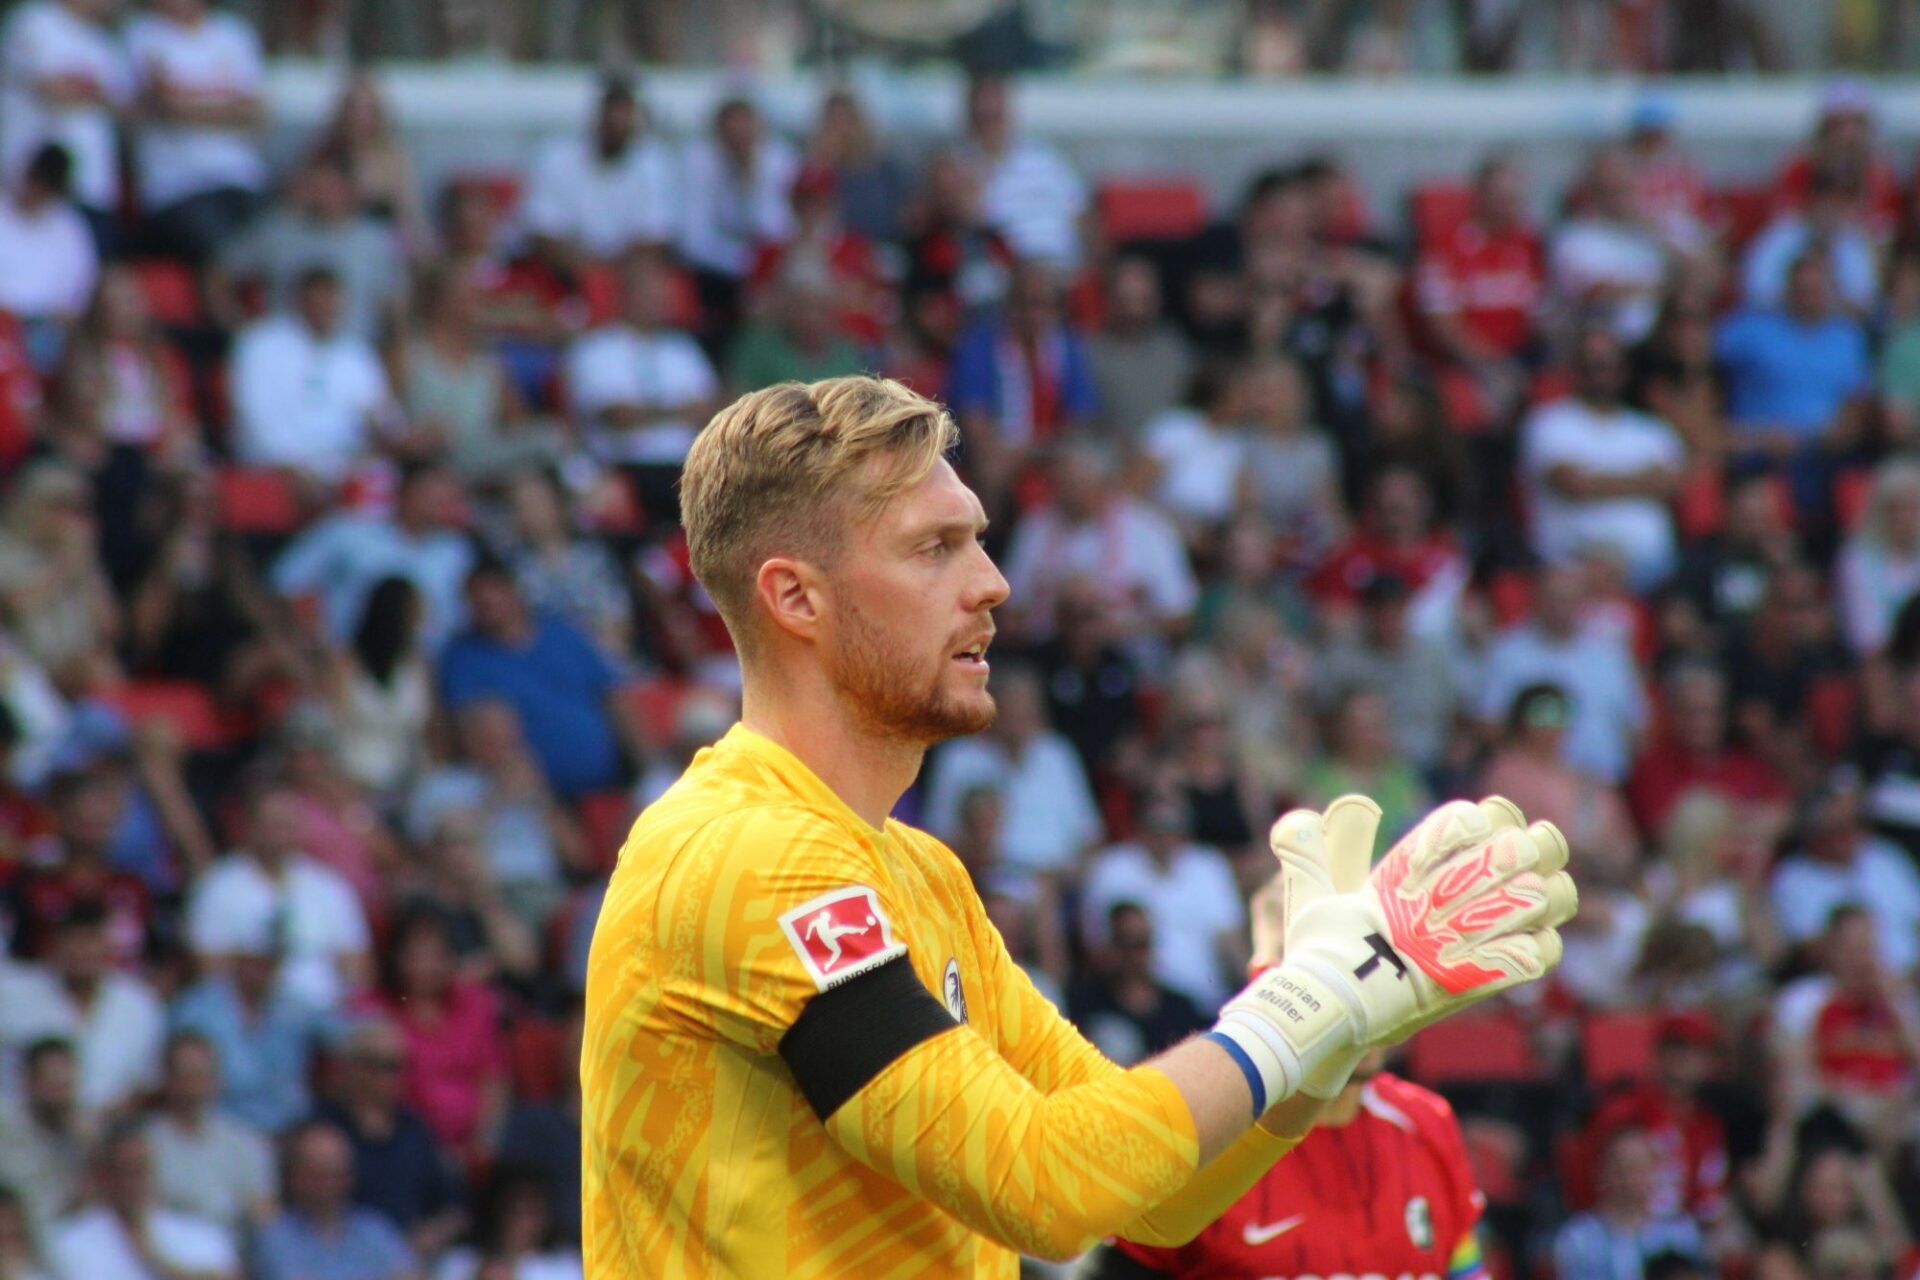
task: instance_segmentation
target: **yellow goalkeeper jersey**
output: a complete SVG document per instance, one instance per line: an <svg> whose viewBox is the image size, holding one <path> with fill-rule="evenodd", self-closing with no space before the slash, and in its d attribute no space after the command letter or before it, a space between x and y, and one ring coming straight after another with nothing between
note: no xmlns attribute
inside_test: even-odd
<svg viewBox="0 0 1920 1280"><path fill-rule="evenodd" d="M583 1071L584 1256L589 1277L1014 1277L1018 1251L1065 1257L1116 1230L1145 1241L1191 1235L1289 1147L1256 1129L1196 1179L1193 1119L1168 1078L1146 1067L1125 1072L1102 1057L1040 996L1006 953L956 857L935 839L895 821L877 830L859 818L793 755L738 725L634 824L611 880L589 959ZM810 1047L813 1102L783 1056L783 1043L809 1004L846 984L843 1004L863 989L849 980L905 957L920 985L946 1007L941 1031L914 1043L820 1116L814 1107L841 1051L857 1060L866 1032L837 1014L831 1044ZM894 1034L885 1010L874 1010L873 1038ZM1192 1192L1149 1214L1191 1181Z"/></svg>

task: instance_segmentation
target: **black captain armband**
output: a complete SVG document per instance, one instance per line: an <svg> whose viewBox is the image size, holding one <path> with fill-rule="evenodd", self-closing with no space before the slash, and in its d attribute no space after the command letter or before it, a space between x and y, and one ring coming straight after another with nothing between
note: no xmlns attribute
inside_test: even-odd
<svg viewBox="0 0 1920 1280"><path fill-rule="evenodd" d="M898 1058L922 1042L960 1025L937 997L921 982L904 954L812 997L779 1042L779 1052L815 1113L823 1121Z"/></svg>

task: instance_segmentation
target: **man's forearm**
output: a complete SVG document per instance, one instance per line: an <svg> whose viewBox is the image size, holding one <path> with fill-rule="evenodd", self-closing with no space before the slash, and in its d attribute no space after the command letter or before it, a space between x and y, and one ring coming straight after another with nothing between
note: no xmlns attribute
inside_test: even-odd
<svg viewBox="0 0 1920 1280"><path fill-rule="evenodd" d="M1206 1162L1179 1191L1123 1228L1118 1235L1137 1243L1172 1248L1190 1241L1244 1195L1274 1163L1292 1151L1311 1128L1325 1102L1305 1094L1296 1094L1269 1109L1256 1125L1231 1143L1220 1155Z"/></svg>

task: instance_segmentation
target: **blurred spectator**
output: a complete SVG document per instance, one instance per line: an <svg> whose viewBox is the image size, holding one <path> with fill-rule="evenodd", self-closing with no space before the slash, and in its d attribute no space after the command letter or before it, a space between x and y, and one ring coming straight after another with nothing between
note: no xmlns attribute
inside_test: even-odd
<svg viewBox="0 0 1920 1280"><path fill-rule="evenodd" d="M52 373L62 352L67 328L86 308L99 273L99 258L84 221L68 200L72 162L64 149L51 144L36 151L0 199L0 310L12 314L22 324L25 351L35 370ZM37 7L58 8L46 0L18 11L22 16Z"/></svg>
<svg viewBox="0 0 1920 1280"><path fill-rule="evenodd" d="M480 282L473 273L441 268L422 272L415 291L417 321L391 355L394 386L414 441L435 453L441 453L469 481L491 480L518 466L554 459L561 447L553 431L530 419L505 362L481 332L483 313Z"/></svg>
<svg viewBox="0 0 1920 1280"><path fill-rule="evenodd" d="M966 104L967 158L979 176L983 212L987 222L1002 234L1019 257L1042 260L1068 269L1078 265L1081 250L1079 224L1089 205L1085 185L1060 154L1042 142L1016 134L1010 101L1011 87L1005 78L980 74L968 84Z"/></svg>
<svg viewBox="0 0 1920 1280"><path fill-rule="evenodd" d="M1880 291L1879 264L1875 244L1859 224L1860 195L1848 175L1824 169L1815 171L1804 207L1784 213L1766 228L1748 249L1742 271L1744 302L1758 310L1777 310L1785 306L1793 266L1808 255L1823 262L1841 307L1857 316L1871 316Z"/></svg>
<svg viewBox="0 0 1920 1280"><path fill-rule="evenodd" d="M25 1047L20 1087L0 1091L0 1186L16 1190L32 1234L44 1241L51 1225L71 1208L82 1181L84 1160L93 1129L93 1117L82 1111L77 1094L77 1068L72 1043L60 1038L43 1038ZM10 976L0 963L0 992L6 991Z"/></svg>
<svg viewBox="0 0 1920 1280"><path fill-rule="evenodd" d="M1464 555L1447 529L1436 521L1431 478L1414 467L1396 462L1380 468L1369 481L1359 520L1346 539L1335 546L1309 580L1308 587L1336 626L1353 613L1372 582L1388 575L1399 579L1407 593L1409 630L1431 638L1449 633L1469 574Z"/></svg>
<svg viewBox="0 0 1920 1280"><path fill-rule="evenodd" d="M1655 872L1668 918L1705 929L1721 948L1723 977L1731 984L1743 985L1742 995L1751 998L1767 977L1765 970L1779 959L1782 948L1770 901L1769 882L1775 842L1789 815L1785 805L1737 806L1719 791L1698 790L1682 794L1659 833Z"/></svg>
<svg viewBox="0 0 1920 1280"><path fill-rule="evenodd" d="M59 1280L172 1280L183 1275L212 1280L240 1280L241 1268L235 1240L229 1231L204 1219L167 1208L157 1202L149 1140L134 1122L111 1127L90 1158L91 1192L81 1210L62 1220L52 1231L48 1251Z"/></svg>
<svg viewBox="0 0 1920 1280"><path fill-rule="evenodd" d="M1659 96L1643 97L1633 108L1626 140L1635 175L1636 205L1644 219L1661 230L1662 238L1672 244L1693 245L1703 241L1708 210L1708 188L1698 165L1684 151L1677 138L1678 112L1672 100Z"/></svg>
<svg viewBox="0 0 1920 1280"><path fill-rule="evenodd" d="M832 174L840 216L851 230L871 241L890 242L901 239L901 212L911 194L907 178L876 135L867 112L855 94L844 88L830 91L821 102L815 128L805 147L805 164Z"/></svg>
<svg viewBox="0 0 1920 1280"><path fill-rule="evenodd" d="M127 268L111 264L103 271L89 307L78 323L67 357L69 369L84 362L97 368L105 392L103 414L107 437L113 444L137 447L163 459L189 457L199 445L198 426L192 417L190 373L151 315L136 276Z"/></svg>
<svg viewBox="0 0 1920 1280"><path fill-rule="evenodd" d="M1115 628L1137 660L1156 659L1162 650L1156 638L1177 636L1185 628L1197 601L1198 589L1186 551L1173 524L1157 509L1131 497L1118 487L1117 467L1111 450L1097 442L1081 438L1063 443L1054 457L1052 500L1027 512L1017 524L1004 557L1005 573L1012 590L1007 628L1039 642L1051 638L1059 594L1067 581L1079 578L1097 585Z"/></svg>
<svg viewBox="0 0 1920 1280"><path fill-rule="evenodd" d="M1000 846L1010 868L1029 874L1067 876L1102 836L1102 823L1084 771L1070 744L1052 729L1038 675L1029 668L1001 664L991 686L999 708L991 730L946 744L934 756L924 818L928 829L941 837L957 830L960 797L983 784L996 786L1007 796Z"/></svg>
<svg viewBox="0 0 1920 1280"><path fill-rule="evenodd" d="M1626 356L1617 338L1605 328L1589 327L1579 332L1573 358L1573 395L1535 408L1521 427L1520 466L1529 488L1533 550L1545 560L1557 563L1597 550L1621 560L1632 584L1643 589L1665 579L1675 565L1676 538L1667 504L1677 490L1686 459L1683 444L1666 424L1626 407L1622 400L1627 374Z"/></svg>
<svg viewBox="0 0 1920 1280"><path fill-rule="evenodd" d="M580 1143L581 1098L580 1078L582 1011L577 1006L570 1012L557 1045L557 1096L544 1100L521 1097L514 1103L499 1147L500 1164L539 1173L544 1179L556 1229L562 1239L577 1242L580 1237L581 1204Z"/></svg>
<svg viewBox="0 0 1920 1280"><path fill-rule="evenodd" d="M1669 1251L1700 1260L1706 1256L1705 1242L1696 1221L1672 1208L1660 1211L1662 1158L1649 1132L1639 1127L1621 1127L1613 1133L1599 1156L1598 1201L1594 1209L1570 1218L1555 1235L1553 1255L1558 1280L1639 1280L1648 1261Z"/></svg>
<svg viewBox="0 0 1920 1280"><path fill-rule="evenodd" d="M1790 467L1796 500L1803 512L1823 510L1829 456L1851 449L1861 428L1861 410L1872 372L1864 326L1836 308L1830 271L1819 256L1803 255L1790 268L1784 305L1780 310L1744 310L1723 321L1715 347L1727 375L1728 405L1735 450L1750 461Z"/></svg>
<svg viewBox="0 0 1920 1280"><path fill-rule="evenodd" d="M407 1065L407 1041L400 1031L389 1023L370 1019L357 1024L344 1041L338 1096L321 1106L317 1116L343 1131L352 1147L352 1200L400 1229L416 1255L430 1257L458 1236L466 1222L450 1160L420 1116L403 1102ZM290 1184L285 1195L290 1206L299 1211L304 1197ZM338 1195L332 1177L326 1177L329 1201ZM323 1165L329 1175L335 1167L330 1150ZM305 1274L298 1267L289 1276Z"/></svg>
<svg viewBox="0 0 1920 1280"><path fill-rule="evenodd" d="M385 880L399 861L399 850L372 799L340 766L342 747L338 727L323 703L305 701L290 708L280 722L271 744L280 774L298 802L298 822L292 842L313 861L338 874L353 891L370 919L379 918L386 900Z"/></svg>
<svg viewBox="0 0 1920 1280"><path fill-rule="evenodd" d="M1750 622L1759 607L1771 572L1797 559L1796 537L1787 520L1789 503L1777 480L1761 472L1731 481L1725 493L1725 514L1718 531L1692 542L1684 552L1673 585L1702 621L1717 628L1738 629Z"/></svg>
<svg viewBox="0 0 1920 1280"><path fill-rule="evenodd" d="M1097 776L1112 754L1124 747L1139 721L1140 674L1117 641L1110 611L1097 585L1082 578L1063 583L1058 599L1053 637L1031 655L1044 683L1050 716L1057 729L1074 747L1090 777Z"/></svg>
<svg viewBox="0 0 1920 1280"><path fill-rule="evenodd" d="M782 138L768 136L759 109L746 98L730 97L717 107L710 136L696 140L686 152L683 182L684 216L679 235L679 255L693 270L701 301L703 331L710 353L723 350L741 319L742 287L758 252L766 245L784 243L794 231L789 197L799 166L798 155Z"/></svg>
<svg viewBox="0 0 1920 1280"><path fill-rule="evenodd" d="M1412 632L1408 585L1396 574L1388 572L1373 575L1358 594L1362 605L1358 635L1329 647L1315 677L1324 708L1340 718L1334 708L1352 689L1375 689L1392 709L1389 728L1396 753L1430 778L1446 765L1458 714L1462 711L1462 695L1452 657L1438 642ZM1406 803L1425 788L1404 794ZM1337 778L1321 778L1326 786L1336 785ZM1381 797L1365 786L1353 788Z"/></svg>
<svg viewBox="0 0 1920 1280"><path fill-rule="evenodd" d="M1536 354L1537 318L1547 283L1541 240L1525 219L1525 175L1513 158L1497 154L1481 162L1475 178L1472 214L1447 235L1421 246L1415 265L1415 299L1428 337L1443 360L1466 377L1476 396L1474 425L1485 427L1506 421L1526 388L1526 363Z"/></svg>
<svg viewBox="0 0 1920 1280"><path fill-rule="evenodd" d="M1872 89L1862 81L1842 78L1827 85L1821 92L1817 118L1807 148L1790 159L1778 178L1778 195L1788 207L1807 203L1816 173L1823 170L1854 175L1865 187L1864 219L1876 238L1884 238L1896 230L1902 205L1902 183L1892 165L1876 151L1875 103Z"/></svg>
<svg viewBox="0 0 1920 1280"><path fill-rule="evenodd" d="M37 1244L37 1232L20 1195L12 1186L0 1181L0 1275L9 1280L53 1280Z"/></svg>
<svg viewBox="0 0 1920 1280"><path fill-rule="evenodd" d="M247 1122L216 1109L220 1092L220 1063L213 1043L197 1031L172 1032L165 1045L159 1110L144 1130L156 1165L156 1195L168 1208L202 1218L236 1234L265 1222L275 1210L275 1171L272 1151L263 1135Z"/></svg>
<svg viewBox="0 0 1920 1280"><path fill-rule="evenodd" d="M246 20L230 12L215 12L205 0L160 0L151 11L128 22L124 38L147 115L137 134L136 173L149 236L156 247L199 264L240 233L259 210L269 174L256 135L264 119L264 68L258 36Z"/></svg>
<svg viewBox="0 0 1920 1280"><path fill-rule="evenodd" d="M958 152L946 148L933 154L921 182L917 207L909 218L905 245L908 264L903 288L911 315L913 299L928 300L922 304L953 326L979 321L1005 295L1015 254L1003 236L991 226L982 208L979 176Z"/></svg>
<svg viewBox="0 0 1920 1280"><path fill-rule="evenodd" d="M1604 1102L1588 1125L1584 1139L1589 1151L1603 1151L1617 1132L1634 1128L1645 1133L1657 1157L1649 1211L1656 1219L1688 1214L1709 1229L1726 1214L1729 1168L1725 1126L1701 1095L1715 1074L1717 1041L1714 1023L1703 1014L1689 1012L1664 1015L1656 1032L1654 1077Z"/></svg>
<svg viewBox="0 0 1920 1280"><path fill-rule="evenodd" d="M1853 779L1838 775L1803 803L1797 839L1799 847L1778 863L1773 880L1774 910L1785 938L1795 944L1807 942L1822 933L1836 909L1848 905L1864 908L1873 923L1881 965L1891 974L1910 975L1920 957L1920 874L1896 844L1867 832L1862 823L1862 796Z"/></svg>
<svg viewBox="0 0 1920 1280"><path fill-rule="evenodd" d="M1240 415L1239 378L1217 365L1198 368L1189 380L1186 405L1161 412L1146 423L1139 439L1139 469L1152 498L1182 525L1189 545L1201 550L1209 546L1235 512L1242 489L1249 442Z"/></svg>
<svg viewBox="0 0 1920 1280"><path fill-rule="evenodd" d="M246 798L245 846L223 856L196 884L186 904L186 933L191 946L211 974L232 969L236 956L254 954L263 931L273 938L281 959L280 983L287 994L315 1008L332 1008L346 995L365 986L372 975L369 930L363 909L344 877L302 852L297 842L302 818L301 796L283 779L267 777L254 784Z"/></svg>
<svg viewBox="0 0 1920 1280"><path fill-rule="evenodd" d="M740 394L785 381L807 382L861 372L866 364L858 348L835 324L835 285L823 266L796 260L782 266L767 287L765 319L747 326L734 343L730 355L728 384Z"/></svg>
<svg viewBox="0 0 1920 1280"><path fill-rule="evenodd" d="M379 579L368 593L349 646L336 655L330 674L330 700L339 729L337 757L341 771L354 783L379 796L397 796L411 780L418 767L433 708L431 673L420 643L422 611L418 589L405 578L396 576Z"/></svg>
<svg viewBox="0 0 1920 1280"><path fill-rule="evenodd" d="M1832 986L1814 1017L1809 1048L1813 1089L1863 1131L1889 1147L1895 1140L1884 1126L1899 1124L1910 1111L1916 1083L1920 1078L1920 1012L1908 976L1887 967L1879 953L1871 914L1844 914L1842 908L1831 922L1826 957Z"/></svg>
<svg viewBox="0 0 1920 1280"><path fill-rule="evenodd" d="M234 413L234 456L246 465L288 468L319 486L338 484L370 452L379 430L394 414L387 376L375 350L363 335L342 323L342 279L330 267L316 266L301 271L292 311L253 322L236 335L231 364Z"/></svg>
<svg viewBox="0 0 1920 1280"><path fill-rule="evenodd" d="M261 1280L418 1280L421 1274L406 1240L381 1213L352 1204L355 1154L342 1130L324 1121L310 1121L289 1134L285 1146L283 1187L286 1207L262 1228L254 1244L250 1270Z"/></svg>
<svg viewBox="0 0 1920 1280"><path fill-rule="evenodd" d="M1176 389L1188 386L1195 372L1193 353L1185 338L1165 320L1160 272L1151 259L1135 253L1116 257L1107 269L1104 326L1087 339L1090 372L1103 426L1122 439L1132 439L1174 408Z"/></svg>
<svg viewBox="0 0 1920 1280"><path fill-rule="evenodd" d="M1844 540L1835 563L1836 600L1850 648L1858 657L1869 658L1881 653L1892 633L1897 614L1920 587L1920 462L1897 457L1877 467L1857 529Z"/></svg>
<svg viewBox="0 0 1920 1280"><path fill-rule="evenodd" d="M359 214L399 234L402 242L422 250L429 243L430 232L411 159L377 83L369 72L360 69L349 78L315 146L315 153L338 163L349 181L353 207Z"/></svg>
<svg viewBox="0 0 1920 1280"><path fill-rule="evenodd" d="M804 279L818 292L822 323L826 332L835 332L870 351L883 340L893 301L883 277L882 265L874 244L843 221L831 171L803 166L796 176L789 196L794 226L785 240L760 247L749 277L755 293L784 279ZM752 299L757 309L763 300Z"/></svg>
<svg viewBox="0 0 1920 1280"><path fill-rule="evenodd" d="M1920 669L1900 673L1896 688L1897 704L1892 710L1888 731L1869 736L1859 752L1866 815L1877 834L1895 841L1912 857L1920 860Z"/></svg>
<svg viewBox="0 0 1920 1280"><path fill-rule="evenodd" d="M1428 811L1433 799L1417 768L1397 747L1393 722L1394 710L1384 691L1362 683L1345 686L1332 700L1324 750L1308 763L1301 779L1301 802L1322 809L1340 794L1357 793L1373 798L1382 811L1374 855L1379 856Z"/></svg>
<svg viewBox="0 0 1920 1280"><path fill-rule="evenodd" d="M125 56L109 27L115 5L109 0L31 0L11 13L0 36L7 53L0 90L0 177L13 178L44 143L55 142L73 157L73 195L93 223L96 240L110 245L120 196L116 117L130 102L134 87Z"/></svg>
<svg viewBox="0 0 1920 1280"><path fill-rule="evenodd" d="M497 998L488 986L458 973L448 923L434 909L417 907L393 921L385 943L379 993L370 1003L388 1018L406 1043L405 1103L423 1119L441 1144L476 1165L493 1150L506 1117L508 1091L506 1046Z"/></svg>
<svg viewBox="0 0 1920 1280"><path fill-rule="evenodd" d="M1183 995L1198 1012L1214 1011L1239 985L1249 957L1246 942L1246 915L1231 869L1219 850L1194 843L1188 833L1189 816L1181 795L1164 791L1146 798L1137 839L1107 847L1094 854L1081 885L1080 936L1086 946L1125 948L1110 932L1119 909L1134 903L1147 913L1154 944L1151 961L1152 980Z"/></svg>
<svg viewBox="0 0 1920 1280"><path fill-rule="evenodd" d="M1154 974L1154 960L1157 950L1154 925L1146 908L1133 900L1113 903L1104 916L1098 973L1086 975L1070 994L1066 1006L1068 1017L1107 1059L1121 1065L1135 1065L1181 1041L1206 1025L1206 1016L1185 995L1162 984Z"/></svg>
<svg viewBox="0 0 1920 1280"><path fill-rule="evenodd" d="M457 477L443 465L429 462L408 465L400 474L391 515L341 510L306 529L282 554L272 569L272 586L284 598L317 597L322 634L335 645L349 641L364 617L374 587L391 576L409 580L418 594L420 640L430 654L438 652L467 620L462 591L475 554L462 526L466 515L463 489Z"/></svg>
<svg viewBox="0 0 1920 1280"><path fill-rule="evenodd" d="M71 1042L76 1054L78 1105L91 1115L132 1107L157 1080L160 1052L165 1030L163 1008L149 986L138 977L114 969L109 917L99 901L79 901L69 908L56 924L48 962L13 972L0 988L8 998L0 1012L0 1050L16 1051L39 1040L55 1036ZM11 1064L0 1059L0 1079L12 1078Z"/></svg>
<svg viewBox="0 0 1920 1280"><path fill-rule="evenodd" d="M100 563L90 484L82 474L62 463L52 460L33 463L16 475L0 516L0 611L22 648L67 688L86 689L118 666L112 652L121 622L118 604Z"/></svg>
<svg viewBox="0 0 1920 1280"><path fill-rule="evenodd" d="M692 337L671 326L670 277L661 265L642 258L628 261L622 273L620 317L579 337L567 349L564 366L569 408L594 455L602 462L627 466L634 475L636 496L649 520L671 522L679 515L674 485L692 439L715 407L721 388L707 357Z"/></svg>
<svg viewBox="0 0 1920 1280"><path fill-rule="evenodd" d="M1789 794L1783 781L1765 761L1730 738L1727 680L1716 666L1695 662L1676 665L1665 675L1661 710L1662 730L1636 762L1626 793L1642 831L1657 832L1664 829L1676 803L1690 791L1709 790L1740 804L1785 803Z"/></svg>
<svg viewBox="0 0 1920 1280"><path fill-rule="evenodd" d="M1583 570L1569 565L1542 569L1534 580L1532 618L1497 635L1481 660L1477 710L1483 721L1496 723L1506 714L1519 690L1532 683L1552 683L1564 690L1573 705L1564 746L1567 763L1603 781L1618 783L1627 774L1636 742L1648 723L1648 706L1632 656L1617 635L1583 627L1580 614L1586 592Z"/></svg>
<svg viewBox="0 0 1920 1280"><path fill-rule="evenodd" d="M602 541L577 532L562 481L551 472L526 470L509 477L505 494L512 523L512 542L508 552L518 584L531 608L560 616L591 638L615 665L625 662L632 649L634 603L632 593L617 561Z"/></svg>
<svg viewBox="0 0 1920 1280"><path fill-rule="evenodd" d="M219 1108L263 1133L279 1135L310 1111L309 1083L320 1040L333 1028L317 1007L279 981L282 944L272 917L255 917L220 941L222 950L204 978L175 998L169 1018L177 1032L190 1032L205 1039L218 1061Z"/></svg>
<svg viewBox="0 0 1920 1280"><path fill-rule="evenodd" d="M1202 670L1172 685L1164 712L1167 728L1165 757L1154 765L1166 783L1178 787L1186 799L1189 831L1196 842L1218 848L1234 860L1249 849L1279 813L1268 776L1262 774L1257 763L1242 750L1237 722L1241 709L1225 684Z"/></svg>
<svg viewBox="0 0 1920 1280"><path fill-rule="evenodd" d="M1567 315L1594 314L1624 342L1636 342L1651 331L1667 272L1667 253L1657 233L1645 224L1636 205L1632 159L1623 147L1609 144L1595 150L1579 186L1576 210L1553 236L1549 253L1549 278L1561 310Z"/></svg>
<svg viewBox="0 0 1920 1280"><path fill-rule="evenodd" d="M1775 1236L1806 1259L1811 1275L1827 1280L1882 1274L1893 1263L1910 1255L1912 1240L1899 1203L1884 1176L1867 1154L1832 1145L1811 1151L1792 1172L1792 1180L1775 1227Z"/></svg>
<svg viewBox="0 0 1920 1280"><path fill-rule="evenodd" d="M1567 764L1565 742L1573 715L1567 694L1556 684L1544 682L1524 686L1514 696L1504 721L1505 733L1478 779L1478 790L1510 798L1524 812L1555 823L1582 854L1595 851L1612 864L1632 861L1636 844L1631 818L1617 789Z"/></svg>
<svg viewBox="0 0 1920 1280"><path fill-rule="evenodd" d="M53 815L53 832L33 853L29 867L9 886L18 952L29 959L50 959L58 924L79 904L102 907L107 913L111 960L119 967L133 970L146 951L154 907L152 890L138 874L115 864L116 841L133 805L132 778L112 752L125 744L122 738L95 760L85 739L93 729L78 721L59 767L48 782L46 796ZM99 726L111 738L117 724Z"/></svg>
<svg viewBox="0 0 1920 1280"><path fill-rule="evenodd" d="M577 133L548 140L536 155L526 179L523 216L535 256L567 280L575 280L588 263L613 260L637 246L663 246L675 240L684 226L679 169L666 143L649 128L648 112L630 81L611 77L602 83L590 134Z"/></svg>
<svg viewBox="0 0 1920 1280"><path fill-rule="evenodd" d="M256 282L264 287L267 308L278 313L297 309L308 282L322 269L336 281L340 295L335 307L339 328L365 342L376 342L404 316L408 280L396 235L378 221L358 211L356 192L344 158L319 152L305 161L289 180L284 202L273 207L240 237L221 246L212 291L219 317L231 327L244 313L235 290L239 284ZM288 378L286 385L297 385L300 379Z"/></svg>
<svg viewBox="0 0 1920 1280"><path fill-rule="evenodd" d="M457 713L478 700L498 699L514 707L527 743L553 790L567 797L616 785L625 767L622 750L636 762L646 758L647 744L640 726L620 695L616 673L587 637L561 618L531 610L505 564L484 559L468 574L466 587L472 625L447 644L439 663L440 694L446 710Z"/></svg>
<svg viewBox="0 0 1920 1280"><path fill-rule="evenodd" d="M1819 763L1811 757L1812 704L1817 691L1851 668L1848 656L1840 643L1834 607L1818 573L1796 560L1771 571L1760 603L1744 633L1736 633L1725 659L1735 710L1736 725L1744 740L1798 786Z"/></svg>
<svg viewBox="0 0 1920 1280"><path fill-rule="evenodd" d="M1217 697L1231 710L1227 718L1227 757L1237 763L1251 808L1247 821L1255 822L1267 798L1291 792L1316 738L1309 689L1319 679L1310 647L1287 629L1287 623L1278 612L1243 599L1222 606L1210 640L1213 652L1190 650L1173 669L1172 691L1183 706L1208 711ZM1212 727L1196 727L1195 735L1201 743L1211 743L1215 737Z"/></svg>
<svg viewBox="0 0 1920 1280"><path fill-rule="evenodd" d="M462 977L523 989L531 985L542 960L540 941L525 917L532 915L532 904L519 896L507 897L489 865L483 818L470 809L456 809L443 814L426 837L416 843L420 854L393 898L399 912L427 906L439 914L447 928Z"/></svg>
<svg viewBox="0 0 1920 1280"><path fill-rule="evenodd" d="M557 1225L547 1185L535 1171L503 1166L493 1172L479 1213L480 1227L474 1243L450 1251L435 1269L434 1280L482 1280L483 1272L494 1275L493 1268L500 1268L514 1280L579 1280L583 1270L580 1255L557 1250Z"/></svg>
<svg viewBox="0 0 1920 1280"><path fill-rule="evenodd" d="M1344 533L1346 524L1338 456L1328 435L1308 417L1311 407L1306 381L1299 366L1284 358L1258 358L1242 366L1234 375L1236 405L1250 433L1241 481L1240 506L1259 515L1283 540L1282 554L1294 565L1317 566Z"/></svg>
<svg viewBox="0 0 1920 1280"><path fill-rule="evenodd" d="M1099 410L1085 339L1065 316L1061 283L1052 266L1027 258L1014 265L1003 317L978 324L964 334L955 350L945 397L960 427L969 473L991 512L1001 509L1033 447L1091 423Z"/></svg>

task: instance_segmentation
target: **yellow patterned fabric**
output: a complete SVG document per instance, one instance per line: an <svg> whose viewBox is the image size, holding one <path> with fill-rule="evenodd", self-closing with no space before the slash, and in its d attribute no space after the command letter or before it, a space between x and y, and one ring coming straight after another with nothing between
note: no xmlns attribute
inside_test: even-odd
<svg viewBox="0 0 1920 1280"><path fill-rule="evenodd" d="M1289 1146L1254 1135L1229 1152L1244 1174L1219 1180L1182 1215L1176 1193L1193 1176L1197 1149L1191 1114L1169 1079L1148 1067L1122 1071L1086 1042L1010 961L956 857L932 837L893 821L880 831L863 822L789 752L738 725L635 823L612 879L591 950L582 1070L586 1274L593 1277L1014 1277L1018 1252L1067 1257L1132 1224L1198 1227ZM802 1008L839 974L895 956L902 946L920 980L966 1021L907 1050L821 1123L777 1051Z"/></svg>

